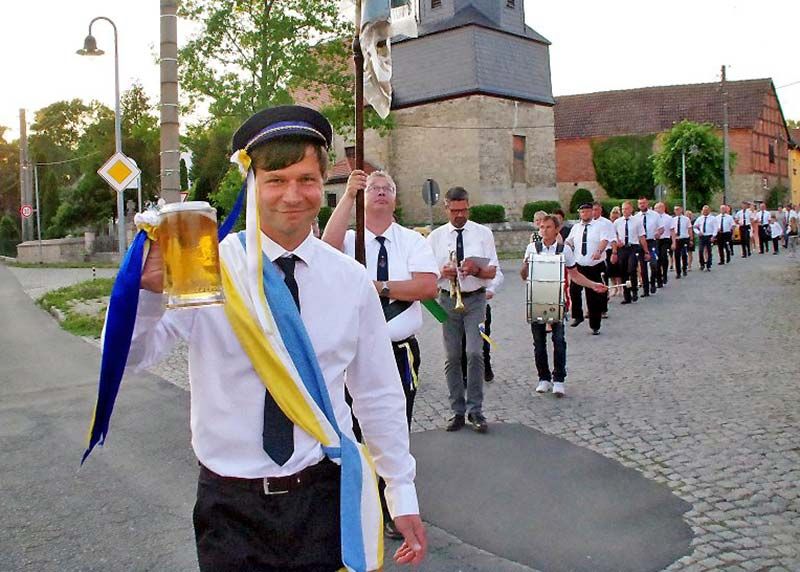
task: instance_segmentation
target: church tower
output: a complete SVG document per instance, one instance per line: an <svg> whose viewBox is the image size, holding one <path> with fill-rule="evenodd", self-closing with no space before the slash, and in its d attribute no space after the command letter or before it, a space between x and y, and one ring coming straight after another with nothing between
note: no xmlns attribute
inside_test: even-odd
<svg viewBox="0 0 800 572"><path fill-rule="evenodd" d="M422 202L419 190L426 179L431 178L438 182L443 191L452 186L464 186L470 193L472 204L503 204L510 219L519 219L524 204L534 200L557 199L553 118L553 99L550 74L549 41L525 24L523 0L419 0L420 25L418 38L397 38L392 41L394 129L382 139L372 135L367 141L367 155L388 168L398 184L399 198L405 222L423 222L427 217L427 206ZM441 219L445 214L440 203L437 214Z"/></svg>

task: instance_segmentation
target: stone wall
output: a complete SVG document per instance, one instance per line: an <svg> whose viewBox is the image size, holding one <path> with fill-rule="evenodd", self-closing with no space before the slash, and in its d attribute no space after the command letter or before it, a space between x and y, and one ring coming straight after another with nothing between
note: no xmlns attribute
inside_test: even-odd
<svg viewBox="0 0 800 572"><path fill-rule="evenodd" d="M523 253L525 249L530 242L530 237L534 228L531 222L512 222L488 224L484 225L492 230L495 240L497 253Z"/></svg>
<svg viewBox="0 0 800 572"><path fill-rule="evenodd" d="M25 263L35 263L82 262L86 260L87 251L86 248L86 242L84 238L65 238L59 239L42 240L41 244L37 241L29 241L21 243L17 246L17 261Z"/></svg>

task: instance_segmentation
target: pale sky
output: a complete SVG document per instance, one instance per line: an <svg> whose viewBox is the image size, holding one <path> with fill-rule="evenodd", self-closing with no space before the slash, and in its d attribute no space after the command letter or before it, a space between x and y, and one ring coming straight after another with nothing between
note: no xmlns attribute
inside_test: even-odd
<svg viewBox="0 0 800 572"><path fill-rule="evenodd" d="M800 120L800 0L676 0L655 2L646 0L578 0L555 2L525 0L526 22L551 42L551 66L554 95L562 95L649 86L718 81L721 64L727 64L729 80L772 77L786 118ZM6 0L0 4L0 53L6 54L1 64L3 81L0 91L0 125L10 126L12 139L18 136L19 108L26 108L30 125L35 110L60 99L96 99L114 107L113 31L106 22L96 22L93 33L107 55L93 58L77 56L74 51L82 47L90 19L102 15L113 19L119 30L121 92L138 79L155 102L159 92L159 71L154 58L159 49L159 2L155 0L43 0L22 2ZM187 26L179 21L179 36L186 34Z"/></svg>

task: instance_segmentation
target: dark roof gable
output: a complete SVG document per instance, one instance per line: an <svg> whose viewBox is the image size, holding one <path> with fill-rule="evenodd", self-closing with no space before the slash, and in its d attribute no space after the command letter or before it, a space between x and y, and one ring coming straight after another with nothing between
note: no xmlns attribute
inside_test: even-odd
<svg viewBox="0 0 800 572"><path fill-rule="evenodd" d="M555 109L555 139L575 139L634 134L649 134L667 131L676 123L684 119L700 123L711 123L721 128L723 121L723 101L719 83L696 84L652 87L556 97ZM728 82L729 124L731 129L754 127L763 109L766 96L775 90L770 78Z"/></svg>

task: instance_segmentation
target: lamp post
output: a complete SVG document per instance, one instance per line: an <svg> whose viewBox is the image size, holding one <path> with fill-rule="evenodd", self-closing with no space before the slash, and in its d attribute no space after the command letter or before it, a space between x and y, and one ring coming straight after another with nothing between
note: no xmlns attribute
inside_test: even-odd
<svg viewBox="0 0 800 572"><path fill-rule="evenodd" d="M121 122L119 80L118 37L117 28L113 21L106 17L101 16L93 18L89 25L89 32L84 41L84 47L76 51L77 55L88 56L99 56L105 54L103 50L98 49L96 40L92 33L92 25L99 20L103 20L109 23L114 31L114 54L115 76L115 153L122 153ZM118 243L120 258L124 255L126 248L124 191L117 191Z"/></svg>
<svg viewBox="0 0 800 572"><path fill-rule="evenodd" d="M686 175L686 151L685 147L681 149L682 157L682 206L685 213L686 208L687 198ZM699 153L699 148L694 144L690 146L689 151L690 155L695 155Z"/></svg>

